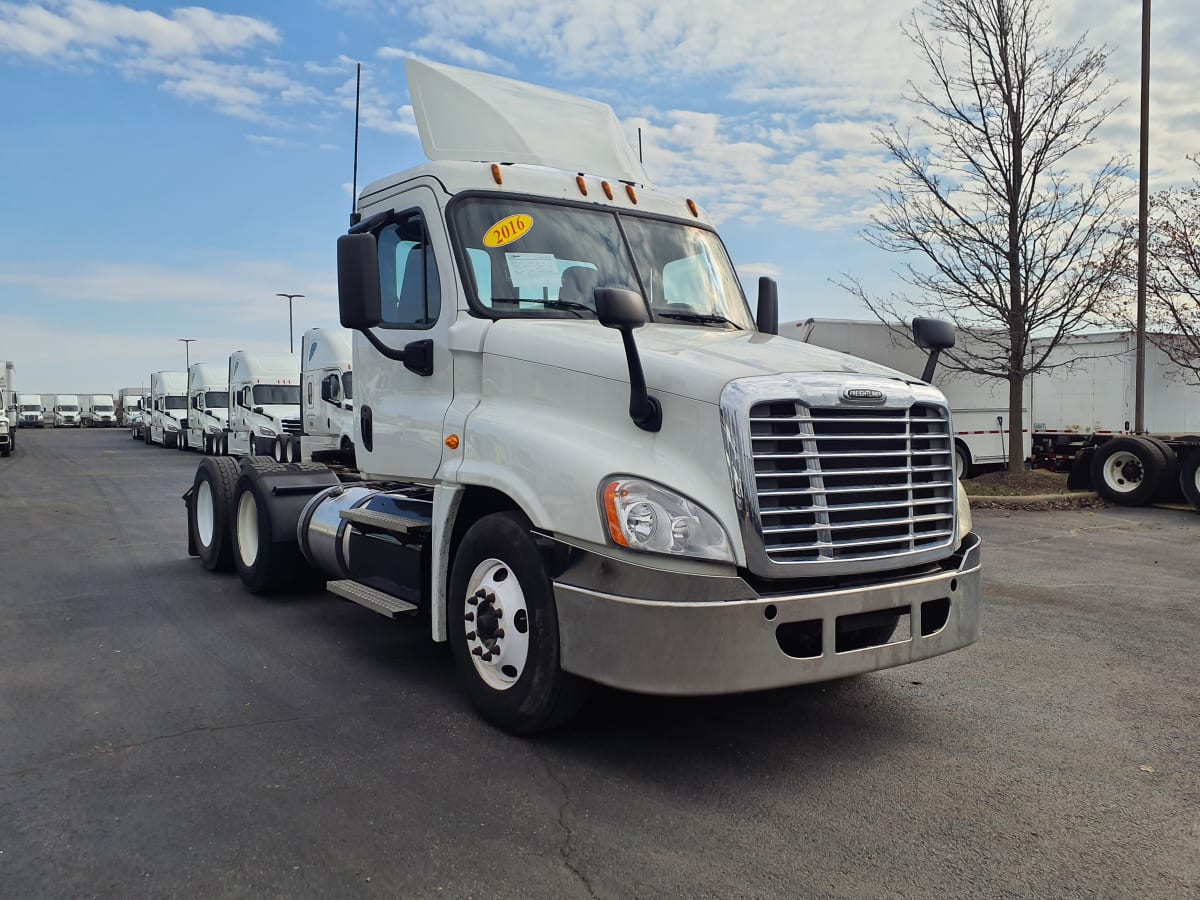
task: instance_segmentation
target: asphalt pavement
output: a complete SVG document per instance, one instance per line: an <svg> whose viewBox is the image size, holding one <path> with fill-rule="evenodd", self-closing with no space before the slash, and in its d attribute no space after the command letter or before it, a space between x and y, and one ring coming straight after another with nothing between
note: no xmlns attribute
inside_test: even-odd
<svg viewBox="0 0 1200 900"><path fill-rule="evenodd" d="M415 621L392 622L319 590L267 600L244 593L236 576L213 576L187 555L183 502L198 457L133 442L125 431L21 431L14 455L0 464L0 894L6 897L393 897L1200 897L1200 514L1154 509L976 513L977 529L986 541L984 637L959 653L835 684L712 699L662 699L598 690L572 725L534 740L506 736L477 719L457 687L450 655Z"/></svg>

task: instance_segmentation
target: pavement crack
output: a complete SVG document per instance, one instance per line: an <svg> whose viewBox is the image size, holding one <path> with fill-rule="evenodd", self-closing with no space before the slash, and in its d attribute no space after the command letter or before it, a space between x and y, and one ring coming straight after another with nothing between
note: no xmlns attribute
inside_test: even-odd
<svg viewBox="0 0 1200 900"><path fill-rule="evenodd" d="M220 725L211 725L203 724L176 732L167 733L136 742L110 747L100 752L114 752L135 749L163 741L200 733L216 732L281 724L320 718L320 716L306 715L275 719L269 719Z"/></svg>
<svg viewBox="0 0 1200 900"><path fill-rule="evenodd" d="M562 794L562 801L558 807L557 823L564 836L559 848L559 854L565 867L576 877L586 890L588 896L594 898L598 897L588 877L573 860L574 831L567 821L567 812L571 802L569 788L565 780L556 774L549 760L539 752L538 754L548 775L559 788Z"/></svg>

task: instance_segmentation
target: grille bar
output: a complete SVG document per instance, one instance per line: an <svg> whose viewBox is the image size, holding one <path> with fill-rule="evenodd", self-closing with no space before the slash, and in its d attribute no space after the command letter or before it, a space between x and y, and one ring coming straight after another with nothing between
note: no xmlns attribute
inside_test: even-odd
<svg viewBox="0 0 1200 900"><path fill-rule="evenodd" d="M885 519L865 520L853 522L803 525L779 526L764 527L763 533L768 535L818 530L838 531L843 530L853 530L867 528L886 528L894 526L905 526L926 522L942 521L945 517L941 514L928 514L892 519ZM909 535L902 536L907 539Z"/></svg>
<svg viewBox="0 0 1200 900"><path fill-rule="evenodd" d="M817 493L827 494L850 493L868 493L907 490L907 485L898 486L884 485L882 486L858 486L842 488L787 490L758 490L758 497L765 497L813 495ZM921 488L941 488L954 487L954 482L930 482L921 484ZM778 477L778 473L756 474L756 478Z"/></svg>
<svg viewBox="0 0 1200 900"><path fill-rule="evenodd" d="M883 423L895 424L897 420L891 417L865 417L857 416L852 419L836 416L807 416L803 415L771 417L758 417L751 415L750 424L788 422L821 423L837 422L843 424L848 421L856 423L878 424ZM949 418L925 417L921 422L936 423L949 423Z"/></svg>
<svg viewBox="0 0 1200 900"><path fill-rule="evenodd" d="M842 512L878 510L892 508L907 508L911 506L921 506L943 504L946 500L938 498L906 500L892 502L849 504L840 505L836 508ZM781 507L762 510L762 516L775 515L784 515L807 514L812 512L812 507Z"/></svg>
<svg viewBox="0 0 1200 900"><path fill-rule="evenodd" d="M907 550L908 537L903 536L894 538L870 539L851 541L820 541L804 542L786 545L779 545L771 549L776 553L799 551L807 551L815 549L842 550L854 547L875 547L885 545L905 545L901 549ZM926 533L931 538L948 538L953 532L949 530Z"/></svg>

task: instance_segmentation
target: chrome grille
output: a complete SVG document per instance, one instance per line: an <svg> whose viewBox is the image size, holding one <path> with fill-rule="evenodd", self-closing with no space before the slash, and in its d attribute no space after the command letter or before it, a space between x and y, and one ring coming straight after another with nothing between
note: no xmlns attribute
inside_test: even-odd
<svg viewBox="0 0 1200 900"><path fill-rule="evenodd" d="M298 435L302 433L301 420L298 418L285 418L280 421L284 433Z"/></svg>
<svg viewBox="0 0 1200 900"><path fill-rule="evenodd" d="M918 403L902 408L809 407L797 401L771 401L751 406L749 423L759 529L767 559L780 564L884 558L949 546L955 537L954 505L956 486L949 417L944 407Z"/></svg>

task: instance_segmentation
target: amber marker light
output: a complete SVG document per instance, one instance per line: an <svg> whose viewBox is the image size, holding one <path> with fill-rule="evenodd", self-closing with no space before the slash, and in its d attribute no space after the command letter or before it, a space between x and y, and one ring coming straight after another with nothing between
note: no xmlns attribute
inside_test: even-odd
<svg viewBox="0 0 1200 900"><path fill-rule="evenodd" d="M586 182L582 175L578 175L576 178L577 185L582 195L587 196L588 192Z"/></svg>
<svg viewBox="0 0 1200 900"><path fill-rule="evenodd" d="M626 184L625 186L627 195L632 203L636 205L638 201L636 192L632 184Z"/></svg>
<svg viewBox="0 0 1200 900"><path fill-rule="evenodd" d="M604 504L607 522L609 529L610 535L615 543L624 547L630 546L622 531L616 506L616 501L620 488L615 482L606 486L604 492Z"/></svg>
<svg viewBox="0 0 1200 900"><path fill-rule="evenodd" d="M609 200L613 200L614 194L611 185L607 181L603 181L601 185L604 193Z"/></svg>
<svg viewBox="0 0 1200 900"><path fill-rule="evenodd" d="M457 450L460 445L460 440L458 436L452 434L445 439L445 445L452 450Z"/></svg>
<svg viewBox="0 0 1200 900"><path fill-rule="evenodd" d="M501 185L503 182L501 170L498 164L493 163L491 166L491 172L494 180L497 185Z"/></svg>
<svg viewBox="0 0 1200 900"><path fill-rule="evenodd" d="M698 208L696 203L691 199L687 199L686 203L689 210L693 216L698 218Z"/></svg>

